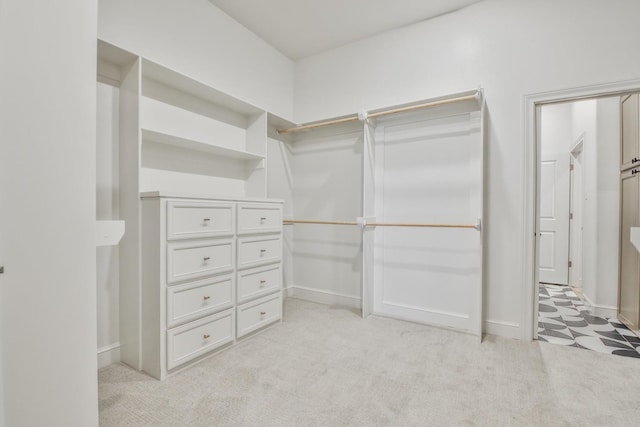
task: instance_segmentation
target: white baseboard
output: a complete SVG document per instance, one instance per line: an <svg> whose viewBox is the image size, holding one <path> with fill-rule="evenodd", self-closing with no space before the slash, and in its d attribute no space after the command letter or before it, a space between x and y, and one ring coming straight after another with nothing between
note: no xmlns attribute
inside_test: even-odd
<svg viewBox="0 0 640 427"><path fill-rule="evenodd" d="M582 297L584 301L590 310L593 311L594 309L594 305L593 303L587 295L583 292Z"/></svg>
<svg viewBox="0 0 640 427"><path fill-rule="evenodd" d="M605 305L597 304L593 303L587 295L583 293L583 297L585 301L592 309L593 315L606 318L613 319L617 319L617 307Z"/></svg>
<svg viewBox="0 0 640 427"><path fill-rule="evenodd" d="M359 309L361 308L361 299L357 297L321 290L297 286L291 286L286 289L287 296L322 304L327 305L336 305Z"/></svg>
<svg viewBox="0 0 640 427"><path fill-rule="evenodd" d="M521 340L523 337L523 332L521 328L520 324L511 322L498 321L492 320L485 320L484 323L484 333L504 337L506 338L517 339Z"/></svg>
<svg viewBox="0 0 640 427"><path fill-rule="evenodd" d="M98 349L97 353L98 359L98 369L108 366L114 363L120 362L120 344L119 342Z"/></svg>
<svg viewBox="0 0 640 427"><path fill-rule="evenodd" d="M291 297L327 305L337 305L360 309L361 307L361 299L357 297L326 291L298 286L291 286L286 289L286 296ZM522 339L523 335L520 324L516 323L488 320L484 322L484 332L488 334L500 336L513 339Z"/></svg>

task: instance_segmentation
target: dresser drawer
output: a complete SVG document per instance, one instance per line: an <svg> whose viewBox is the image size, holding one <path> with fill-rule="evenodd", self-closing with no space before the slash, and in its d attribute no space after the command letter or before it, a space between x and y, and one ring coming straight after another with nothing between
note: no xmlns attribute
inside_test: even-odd
<svg viewBox="0 0 640 427"><path fill-rule="evenodd" d="M280 232L282 228L282 206L269 204L238 204L238 234L264 233L273 232Z"/></svg>
<svg viewBox="0 0 640 427"><path fill-rule="evenodd" d="M167 331L167 369L171 369L200 356L216 348L233 341L234 321L233 309L228 310Z"/></svg>
<svg viewBox="0 0 640 427"><path fill-rule="evenodd" d="M244 270L238 272L237 287L237 302L241 303L257 297L265 295L281 289L282 285L282 264L278 263L267 266Z"/></svg>
<svg viewBox="0 0 640 427"><path fill-rule="evenodd" d="M251 238L246 237L238 239L238 268L241 269L277 262L281 260L282 252L281 239L281 235L264 236Z"/></svg>
<svg viewBox="0 0 640 427"><path fill-rule="evenodd" d="M231 236L234 234L235 226L235 205L227 203L201 202L197 201L190 202L177 201L167 201L167 240L206 237Z"/></svg>
<svg viewBox="0 0 640 427"><path fill-rule="evenodd" d="M167 245L167 283L175 283L181 281L189 280L216 274L232 271L234 267L234 258L235 250L234 241L230 239L222 239L218 240L213 240L191 241L186 243L178 242L169 242Z"/></svg>
<svg viewBox="0 0 640 427"><path fill-rule="evenodd" d="M272 295L241 305L237 307L237 337L241 337L247 334L282 318L282 293L278 292Z"/></svg>
<svg viewBox="0 0 640 427"><path fill-rule="evenodd" d="M233 297L234 283L233 276L225 275L227 276L218 276L190 283L167 287L167 326L172 327L196 319L223 309L230 308L233 304Z"/></svg>

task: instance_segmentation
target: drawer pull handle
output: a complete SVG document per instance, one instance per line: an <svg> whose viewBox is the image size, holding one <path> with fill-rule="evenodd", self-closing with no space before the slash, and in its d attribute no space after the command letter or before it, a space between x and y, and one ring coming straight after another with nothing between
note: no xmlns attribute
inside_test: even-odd
<svg viewBox="0 0 640 427"><path fill-rule="evenodd" d="M210 338L210 334L204 334L203 336L203 340L204 338L205 340L209 338Z"/></svg>
<svg viewBox="0 0 640 427"><path fill-rule="evenodd" d="M266 249L262 249L261 248L260 253L265 253L266 251Z"/></svg>
<svg viewBox="0 0 640 427"><path fill-rule="evenodd" d="M205 222L209 222L212 220L209 218L205 218L204 217L203 222L207 223Z"/></svg>
<svg viewBox="0 0 640 427"><path fill-rule="evenodd" d="M265 284L266 282L266 280L260 280L260 284Z"/></svg>
<svg viewBox="0 0 640 427"><path fill-rule="evenodd" d="M204 257L203 259L205 262L210 260L210 257Z"/></svg>
<svg viewBox="0 0 640 427"><path fill-rule="evenodd" d="M262 316L264 316L266 313L267 312L261 311L260 314Z"/></svg>
<svg viewBox="0 0 640 427"><path fill-rule="evenodd" d="M205 296L204 295L203 300L206 301L210 299L210 296Z"/></svg>

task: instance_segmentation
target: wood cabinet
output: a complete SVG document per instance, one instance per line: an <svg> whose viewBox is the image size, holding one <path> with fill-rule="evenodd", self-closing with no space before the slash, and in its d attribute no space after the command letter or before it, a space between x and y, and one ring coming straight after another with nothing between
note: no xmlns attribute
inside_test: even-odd
<svg viewBox="0 0 640 427"><path fill-rule="evenodd" d="M621 154L620 205L620 245L618 303L618 319L631 329L637 331L640 327L640 254L630 240L631 227L640 227L640 161L638 133L638 127L640 110L638 106L638 93L621 98Z"/></svg>
<svg viewBox="0 0 640 427"><path fill-rule="evenodd" d="M640 155L639 124L639 94L632 94L634 95L624 96L621 100L621 170L623 171L633 167L640 166Z"/></svg>

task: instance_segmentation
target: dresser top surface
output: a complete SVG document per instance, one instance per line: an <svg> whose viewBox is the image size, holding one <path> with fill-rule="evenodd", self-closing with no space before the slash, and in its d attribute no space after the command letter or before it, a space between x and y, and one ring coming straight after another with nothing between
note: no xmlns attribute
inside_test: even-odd
<svg viewBox="0 0 640 427"><path fill-rule="evenodd" d="M140 193L140 198L143 199L162 198L181 199L190 199L213 200L222 201L245 202L268 203L277 203L282 204L285 202L281 199L261 198L249 198L225 196L218 196L210 194L195 194L181 193L158 191L152 191L148 192L144 192Z"/></svg>

